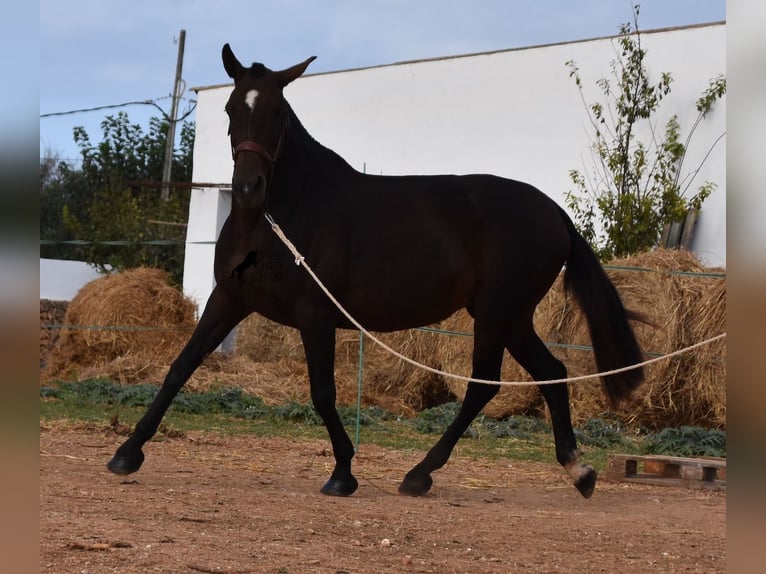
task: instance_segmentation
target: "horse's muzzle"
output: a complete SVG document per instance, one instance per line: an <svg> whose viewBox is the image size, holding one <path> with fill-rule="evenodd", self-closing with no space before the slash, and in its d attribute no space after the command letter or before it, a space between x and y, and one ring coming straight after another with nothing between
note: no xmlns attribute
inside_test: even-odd
<svg viewBox="0 0 766 574"><path fill-rule="evenodd" d="M234 180L232 183L232 189L233 195L240 207L248 209L253 209L262 207L265 201L268 184L267 177L258 175L254 178L250 178L246 180Z"/></svg>

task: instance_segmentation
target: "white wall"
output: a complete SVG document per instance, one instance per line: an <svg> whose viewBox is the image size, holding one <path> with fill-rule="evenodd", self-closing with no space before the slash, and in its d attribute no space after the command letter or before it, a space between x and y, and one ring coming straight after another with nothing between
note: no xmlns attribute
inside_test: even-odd
<svg viewBox="0 0 766 574"><path fill-rule="evenodd" d="M75 261L46 259L40 258L40 299L44 299L60 301L71 301L80 289L88 283L103 276L95 268L84 262Z"/></svg>
<svg viewBox="0 0 766 574"><path fill-rule="evenodd" d="M355 168L377 174L421 174L486 172L529 182L563 205L564 193L571 188L568 172L591 164L588 123L583 102L564 62L575 59L580 69L587 103L601 98L594 81L609 74L609 61L614 58L613 39L596 40L305 76L286 88L285 95L311 135L340 154ZM725 23L707 26L643 33L642 38L651 78L657 81L661 72L670 72L674 79L672 92L663 102L658 118L659 128L676 112L684 135L696 117L695 102L712 77L725 73ZM193 182L230 182L232 166L224 108L231 85L198 89L197 120ZM714 148L696 179L698 186L709 179L719 186L703 206L692 250L709 265L725 265L726 236L725 215L726 188L725 138ZM188 241L215 239L231 202L227 191L209 190L193 192ZM212 288L212 247L187 244L183 289L202 305ZM690 145L685 169L697 168L712 142L726 130L725 97L698 129ZM250 61L258 55L238 54L242 61Z"/></svg>

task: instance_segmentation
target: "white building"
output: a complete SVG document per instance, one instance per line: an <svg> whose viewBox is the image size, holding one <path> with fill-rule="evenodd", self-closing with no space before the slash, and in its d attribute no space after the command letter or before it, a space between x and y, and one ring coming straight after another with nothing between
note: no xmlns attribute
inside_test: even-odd
<svg viewBox="0 0 766 574"><path fill-rule="evenodd" d="M614 37L589 40L303 76L288 86L284 94L303 123L316 140L340 154L355 168L377 174L490 173L532 183L563 206L565 193L572 188L568 170L586 170L591 165L590 128L583 101L564 62L575 60L582 75L586 103L603 99L595 81L610 74L609 62L615 58ZM202 308L213 287L213 244L230 208L231 196L224 183L231 180L232 164L224 106L232 89L230 84L196 89L198 97L193 182L222 183L222 188L200 188L192 191L185 260L184 289ZM664 71L673 75L672 92L662 103L657 119L659 130L676 113L684 136L697 116L695 102L712 78L725 73L726 24L716 24L642 32L642 46L646 49L649 75L656 82ZM725 265L726 241L726 198L725 137L710 151L710 145L726 132L725 97L700 125L691 142L684 169L697 169L709 153L696 178L697 186L710 180L718 186L703 206L692 249L707 265ZM258 55L240 54L242 62L249 62Z"/></svg>
<svg viewBox="0 0 766 574"><path fill-rule="evenodd" d="M104 276L96 268L84 262L79 261L59 260L40 258L40 299L45 299L57 301L71 301L85 284Z"/></svg>

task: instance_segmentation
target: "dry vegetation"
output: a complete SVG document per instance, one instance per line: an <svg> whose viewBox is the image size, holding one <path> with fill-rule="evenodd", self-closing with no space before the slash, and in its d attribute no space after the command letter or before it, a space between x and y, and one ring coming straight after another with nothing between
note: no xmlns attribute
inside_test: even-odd
<svg viewBox="0 0 766 574"><path fill-rule="evenodd" d="M123 383L159 382L188 337L195 322L194 304L169 284L166 274L156 270L138 269L96 280L85 286L69 305L64 324L96 327L123 326L131 329L62 329L41 379L83 379L98 376L109 376ZM725 332L726 302L726 278L677 273L721 272L703 267L688 251L659 250L610 263L614 267L640 268L644 270L607 269L628 307L644 313L655 325L635 324L636 332L644 352L664 354ZM647 381L618 413L626 422L657 429L684 424L717 428L726 428L726 348L724 339L677 358L668 359L647 367ZM269 404L309 400L309 389L299 333L253 314L239 326L235 355L212 354L189 381L189 387L236 386L262 397ZM398 360L368 341L365 345L363 402L407 415L463 395L466 384L428 374ZM430 366L469 376L472 338L413 330L382 335L386 343L404 354ZM538 308L534 321L543 340L568 345L589 345L590 339L578 306L564 296L559 279ZM359 338L357 332L339 331L336 349L336 373L339 401L347 404L356 402ZM546 416L544 405L535 386L505 387L485 411L496 418L517 414ZM571 385L572 409L575 422L581 422L606 411L606 402L599 385L591 381ZM597 371L591 352L554 346L553 352L567 365L570 375L588 374ZM471 333L471 319L463 310L436 326L442 329ZM502 374L503 380L524 381L530 378L511 358L506 359Z"/></svg>

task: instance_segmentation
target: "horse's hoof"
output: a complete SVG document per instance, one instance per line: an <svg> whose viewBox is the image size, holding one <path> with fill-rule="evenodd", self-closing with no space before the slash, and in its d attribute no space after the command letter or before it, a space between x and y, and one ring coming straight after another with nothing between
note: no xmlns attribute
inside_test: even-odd
<svg viewBox="0 0 766 574"><path fill-rule="evenodd" d="M581 475L579 479L574 483L576 488L584 498L589 498L594 494L598 474L596 470L590 466L586 466L587 472Z"/></svg>
<svg viewBox="0 0 766 574"><path fill-rule="evenodd" d="M144 460L144 455L142 451L138 450L136 455L132 456L121 456L116 454L107 464L108 470L115 474L122 475L126 475L131 474L139 470Z"/></svg>
<svg viewBox="0 0 766 574"><path fill-rule="evenodd" d="M429 474L415 474L410 471L405 477L398 489L400 494L410 496L423 496L429 491L433 483L433 480Z"/></svg>
<svg viewBox="0 0 766 574"><path fill-rule="evenodd" d="M330 496L347 497L353 494L358 489L358 481L352 476L350 481L342 481L334 478L330 478L321 489L320 493Z"/></svg>

